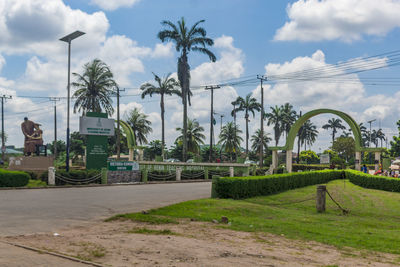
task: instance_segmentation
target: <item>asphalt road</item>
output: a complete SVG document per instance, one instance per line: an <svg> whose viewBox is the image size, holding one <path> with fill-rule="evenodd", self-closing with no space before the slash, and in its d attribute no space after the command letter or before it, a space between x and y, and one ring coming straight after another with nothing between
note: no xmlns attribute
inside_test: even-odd
<svg viewBox="0 0 400 267"><path fill-rule="evenodd" d="M38 189L6 190L0 190L0 236L27 234L42 232L56 231L65 227L89 223L93 223L97 221L119 213L134 212L163 206L184 201L209 197L211 190L211 182L202 182L198 183L180 183L158 184L129 185L96 187L72 188Z"/></svg>

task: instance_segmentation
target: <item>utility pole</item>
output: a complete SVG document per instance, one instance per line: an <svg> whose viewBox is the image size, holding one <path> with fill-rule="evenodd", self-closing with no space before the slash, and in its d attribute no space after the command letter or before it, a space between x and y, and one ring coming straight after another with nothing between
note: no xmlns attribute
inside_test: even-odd
<svg viewBox="0 0 400 267"><path fill-rule="evenodd" d="M372 122L376 121L376 119L371 120L366 122L370 124L370 129L369 136L370 138L369 143L369 148L371 146L372 138L372 127L371 129Z"/></svg>
<svg viewBox="0 0 400 267"><path fill-rule="evenodd" d="M116 85L117 91L117 136L116 140L117 146L117 160L120 160L120 93L121 91L125 91L125 89L121 89L117 86Z"/></svg>
<svg viewBox="0 0 400 267"><path fill-rule="evenodd" d="M210 122L210 146L209 157L209 161L212 162L213 144L212 140L214 127L213 126L214 117L213 104L213 95L214 89L218 89L221 87L217 85L215 86L207 86L206 85L205 90L211 90L211 105Z"/></svg>
<svg viewBox="0 0 400 267"><path fill-rule="evenodd" d="M222 131L222 127L223 119L224 115L222 114L220 114L220 134Z"/></svg>
<svg viewBox="0 0 400 267"><path fill-rule="evenodd" d="M261 89L261 110L260 129L261 141L260 148L260 156L259 165L261 169L263 166L263 153L264 135L263 123L264 119L264 96L263 85L263 81L265 81L268 79L263 75L257 75L257 79L261 80L260 81Z"/></svg>
<svg viewBox="0 0 400 267"><path fill-rule="evenodd" d="M54 148L53 146L54 159L58 158L57 157L57 115L56 102L61 100L59 99L61 98L54 97L50 97L50 99L49 100L54 102Z"/></svg>
<svg viewBox="0 0 400 267"><path fill-rule="evenodd" d="M2 100L2 104L1 108L2 112L2 150L1 148L2 154L2 161L4 165L5 155L5 150L6 152L5 144L5 140L4 123L4 103L5 99L10 99L13 97L9 95L3 95L1 96L0 96Z"/></svg>

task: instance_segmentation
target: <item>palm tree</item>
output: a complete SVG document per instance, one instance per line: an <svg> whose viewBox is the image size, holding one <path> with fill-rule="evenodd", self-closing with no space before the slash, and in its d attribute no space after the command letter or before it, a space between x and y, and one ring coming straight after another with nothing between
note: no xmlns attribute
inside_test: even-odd
<svg viewBox="0 0 400 267"><path fill-rule="evenodd" d="M282 124L284 116L284 114L281 107L276 106L274 107L270 107L271 111L270 113L266 113L265 115L268 120L267 124L268 126L273 124L274 132L275 145L277 146L279 142L280 137L282 133L282 128L283 130Z"/></svg>
<svg viewBox="0 0 400 267"><path fill-rule="evenodd" d="M318 132L316 129L317 127L309 120L307 120L300 128L298 134L298 160L299 162L300 148L304 143L304 149L307 150L307 145L311 146L315 141L318 134Z"/></svg>
<svg viewBox="0 0 400 267"><path fill-rule="evenodd" d="M293 106L291 104L287 103L281 106L281 108L283 113L282 130L285 132L286 138L292 126L293 125L297 118L297 115L295 110L293 110Z"/></svg>
<svg viewBox="0 0 400 267"><path fill-rule="evenodd" d="M158 38L163 42L171 41L175 43L176 52L180 52L177 69L178 77L182 91L183 113L183 128L185 133L188 127L187 108L187 100L190 106L190 97L191 93L190 88L190 67L188 63L188 55L190 51L200 52L207 55L212 62L216 62L216 57L206 46L211 46L215 43L212 39L207 37L206 30L198 25L206 20L197 21L189 30L183 17L175 24L170 21L165 20L160 23L166 28L158 33ZM186 136L184 134L183 139L183 160L186 161L187 147L188 145Z"/></svg>
<svg viewBox="0 0 400 267"><path fill-rule="evenodd" d="M383 141L386 140L385 134L384 133L382 129L380 128L376 133L376 138L381 141L381 147L383 147Z"/></svg>
<svg viewBox="0 0 400 267"><path fill-rule="evenodd" d="M238 127L238 126L231 122L228 122L227 124L223 126L221 132L219 136L219 140L218 144L222 146L222 148L225 152L230 154L230 159L232 162L232 154L237 153L239 150L240 146L240 142L244 140L239 136L242 132Z"/></svg>
<svg viewBox="0 0 400 267"><path fill-rule="evenodd" d="M136 140L137 145L138 144L148 144L147 135L152 132L151 123L152 125L151 121L147 120L148 116L147 114L141 113L139 109L135 107L134 109L128 112L128 115L126 115L126 121L132 129Z"/></svg>
<svg viewBox="0 0 400 267"><path fill-rule="evenodd" d="M243 111L245 112L246 132L246 156L248 153L248 148L249 132L248 128L249 118L249 113L252 113L254 119L255 115L255 111L259 111L261 110L261 106L254 97L252 97L250 92L244 99L239 96L234 102L239 106L233 111L236 115L237 112Z"/></svg>
<svg viewBox="0 0 400 267"><path fill-rule="evenodd" d="M172 74L169 74L165 77L161 78L157 75L153 73L155 80L157 84L156 85L149 83L142 84L140 88L143 91L141 96L143 100L148 94L151 98L153 94L160 94L160 101L162 128L162 157L164 160L165 146L165 127L164 125L165 121L164 114L165 116L164 98L165 94L170 96L174 94L180 96L181 92L175 88L179 86L179 83L173 78L169 76Z"/></svg>
<svg viewBox="0 0 400 267"><path fill-rule="evenodd" d="M331 129L332 129L332 145L335 139L335 134L336 134L338 129L345 130L346 128L346 127L342 125L342 121L340 119L332 118L333 119L329 119L327 124L323 125L322 128L326 130Z"/></svg>
<svg viewBox="0 0 400 267"><path fill-rule="evenodd" d="M176 140L175 142L182 144L184 137L186 136L187 140L188 151L194 153L198 154L200 150L200 144L204 144L205 137L203 133L204 132L204 128L203 127L199 125L198 121L195 119L192 120L188 118L187 126L188 124L186 135L185 134L184 133L184 129L183 129L179 127L175 129L181 133L181 134Z"/></svg>
<svg viewBox="0 0 400 267"><path fill-rule="evenodd" d="M260 148L261 144L263 144L263 148L265 152L268 150L268 144L272 139L268 136L271 134L267 133L264 133L264 137L262 139L261 134L261 130L259 129L257 129L254 135L253 134L251 138L252 144L252 150L258 153L260 152Z"/></svg>
<svg viewBox="0 0 400 267"><path fill-rule="evenodd" d="M112 89L117 86L117 85L113 78L113 74L110 69L105 63L98 59L95 59L91 62L89 62L84 65L84 70L83 74L73 73L73 75L77 80L71 84L77 88L72 97L76 98L74 106L74 113L82 111L83 115L89 112L101 112L103 108L110 117L114 111L112 104L111 96L113 93Z"/></svg>
<svg viewBox="0 0 400 267"><path fill-rule="evenodd" d="M359 126L361 134L362 141L362 145L365 146L366 146L368 142L369 144L369 134L366 127L362 124L364 123L360 123Z"/></svg>

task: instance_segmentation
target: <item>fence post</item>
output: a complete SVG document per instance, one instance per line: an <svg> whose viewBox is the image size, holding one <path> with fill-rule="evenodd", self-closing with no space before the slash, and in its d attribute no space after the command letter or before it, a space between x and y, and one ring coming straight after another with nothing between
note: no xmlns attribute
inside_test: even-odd
<svg viewBox="0 0 400 267"><path fill-rule="evenodd" d="M108 182L108 170L106 168L102 168L101 171L101 184L107 184Z"/></svg>
<svg viewBox="0 0 400 267"><path fill-rule="evenodd" d="M142 181L143 183L147 183L148 179L148 171L146 167L144 170L143 168L142 175Z"/></svg>
<svg viewBox="0 0 400 267"><path fill-rule="evenodd" d="M204 172L204 176L206 180L209 179L209 171L207 167L205 167Z"/></svg>
<svg viewBox="0 0 400 267"><path fill-rule="evenodd" d="M181 180L181 176L182 168L180 167L176 167L176 181L180 181Z"/></svg>
<svg viewBox="0 0 400 267"><path fill-rule="evenodd" d="M53 185L54 187L55 183L55 167L49 167L48 170L48 185Z"/></svg>
<svg viewBox="0 0 400 267"><path fill-rule="evenodd" d="M229 167L229 176L232 177L234 176L234 167Z"/></svg>
<svg viewBox="0 0 400 267"><path fill-rule="evenodd" d="M326 186L324 185L318 185L317 188L317 193L316 204L317 212L321 213L326 211Z"/></svg>

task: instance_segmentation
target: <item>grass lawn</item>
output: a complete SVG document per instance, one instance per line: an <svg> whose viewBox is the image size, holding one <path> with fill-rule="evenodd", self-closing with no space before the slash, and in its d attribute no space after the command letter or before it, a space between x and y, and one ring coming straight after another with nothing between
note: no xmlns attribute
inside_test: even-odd
<svg viewBox="0 0 400 267"><path fill-rule="evenodd" d="M400 193L395 193L361 188L352 184L348 181L337 180L327 184L327 189L331 194L342 206L351 212L344 216L340 209L327 197L327 212L323 214L317 214L315 206L315 200L310 200L298 203L292 203L310 198L316 193L316 186L311 186L270 196L250 198L243 200L219 199L205 199L185 202L149 211L149 214L142 214L138 213L114 216L114 218L125 217L134 220L138 219L144 221L143 217L148 217L147 221L160 220L173 220L173 218L189 218L201 221L211 221L215 219L219 220L223 216L228 216L231 225L218 224L221 226L235 230L253 232L267 232L284 236L290 238L312 240L341 247L346 246L363 249L400 254Z"/></svg>
<svg viewBox="0 0 400 267"><path fill-rule="evenodd" d="M47 183L40 180L34 180L30 179L27 185L25 186L29 188L40 187L46 187L47 185Z"/></svg>

